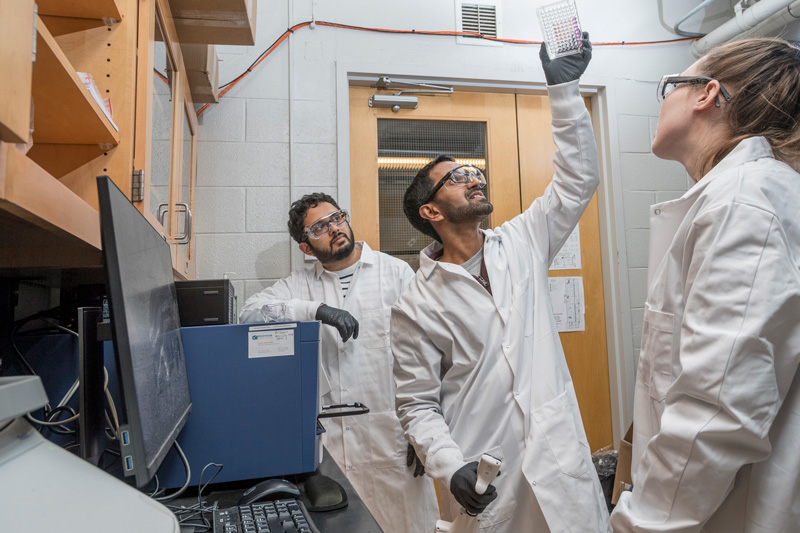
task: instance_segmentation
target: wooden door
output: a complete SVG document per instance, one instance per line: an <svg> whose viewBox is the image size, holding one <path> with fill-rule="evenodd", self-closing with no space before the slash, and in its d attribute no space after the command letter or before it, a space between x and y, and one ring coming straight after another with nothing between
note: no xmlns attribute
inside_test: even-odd
<svg viewBox="0 0 800 533"><path fill-rule="evenodd" d="M396 113L387 108L370 108L367 104L368 98L376 93L375 89L363 87L350 87L351 194L352 225L357 238L368 242L373 249L380 249L380 229L378 163L378 119L412 120L459 120L482 121L486 123L489 159L491 172L488 176L489 197L495 207L490 226L495 227L517 215L541 194L553 176L552 158L555 148L552 138L549 104L546 96L469 92L459 92L444 96L418 96L419 104L416 110L402 109ZM597 201L595 196L580 222L582 269L551 271L550 276L583 276L585 298L585 332L565 332L560 335L575 386L588 440L593 451L613 443L606 347L602 276Z"/></svg>
<svg viewBox="0 0 800 533"><path fill-rule="evenodd" d="M579 223L581 268L570 270L550 270L549 277L582 276L585 304L585 331L561 332L560 337L576 390L579 405L588 439L593 451L613 443L607 351L605 315L598 208L595 194ZM556 149L552 136L550 107L546 96L530 95L517 95L517 120L520 161L520 188L522 205L527 206L540 196L551 181L554 171L552 159ZM590 109L590 101L586 99L586 104Z"/></svg>
<svg viewBox="0 0 800 533"><path fill-rule="evenodd" d="M520 209L518 156L517 151L514 94L463 92L445 96L419 96L419 105L417 110L403 109L396 113L388 108L372 108L367 105L368 99L377 91L367 87L350 87L351 195L352 226L357 238L365 241L374 249L380 249L380 228L377 148L378 144L377 119L415 120L446 120L469 121L485 123L489 163L491 172L488 178L489 196L494 206L491 222L492 226L498 225L519 213Z"/></svg>

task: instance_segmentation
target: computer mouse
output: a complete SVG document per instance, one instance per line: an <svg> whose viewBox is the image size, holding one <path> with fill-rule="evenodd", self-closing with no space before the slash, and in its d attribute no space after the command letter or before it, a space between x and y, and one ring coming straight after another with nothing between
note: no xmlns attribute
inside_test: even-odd
<svg viewBox="0 0 800 533"><path fill-rule="evenodd" d="M292 498L296 498L300 493L299 489L292 483L286 480L274 478L265 480L246 490L238 500L236 505L248 505L260 501L271 501L279 499Z"/></svg>

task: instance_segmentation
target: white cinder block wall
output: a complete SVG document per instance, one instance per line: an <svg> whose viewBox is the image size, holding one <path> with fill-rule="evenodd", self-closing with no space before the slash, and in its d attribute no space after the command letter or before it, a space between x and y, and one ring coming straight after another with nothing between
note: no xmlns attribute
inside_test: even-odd
<svg viewBox="0 0 800 533"><path fill-rule="evenodd" d="M247 297L306 264L287 231L286 214L291 201L315 190L334 195L344 207L350 204L347 74L353 72L438 77L528 84L544 82L536 45L479 46L458 44L456 38L373 33L318 26L297 30L249 75L200 117L198 172L195 214L199 278L218 278L229 272L241 304ZM681 195L689 186L688 176L679 164L659 160L649 152L659 111L654 91L662 74L682 71L694 61L688 42L638 46L595 46L594 59L581 83L602 95L603 137L606 172L602 196L609 218L607 229L618 263L609 265L615 293L605 297L619 300L617 355L619 367L615 392L619 402L617 426L627 424L627 403L632 401L635 360L640 346L642 310L646 294L649 205ZM456 0L410 0L390 3L371 0L258 0L257 45L249 47L219 46L221 84L236 78L291 25L312 19L358 26L416 30L456 30ZM667 40L677 38L669 29L698 1L578 0L581 22L596 43ZM498 0L501 37L529 40L541 40L535 9L551 0ZM733 0L717 0L700 19L701 23L685 23L685 30L709 30L728 18Z"/></svg>

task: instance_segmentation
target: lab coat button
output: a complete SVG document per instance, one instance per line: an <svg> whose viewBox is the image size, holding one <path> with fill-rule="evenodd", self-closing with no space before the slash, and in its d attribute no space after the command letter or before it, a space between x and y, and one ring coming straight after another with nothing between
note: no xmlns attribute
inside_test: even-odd
<svg viewBox="0 0 800 533"><path fill-rule="evenodd" d="M349 426L345 426L345 430L350 430L350 427Z"/></svg>
<svg viewBox="0 0 800 533"><path fill-rule="evenodd" d="M536 481L532 481L532 485L535 486L537 485L537 482Z"/></svg>
<svg viewBox="0 0 800 533"><path fill-rule="evenodd" d="M660 215L661 213L661 209L658 209L658 208L654 210L654 214L656 215Z"/></svg>
<svg viewBox="0 0 800 533"><path fill-rule="evenodd" d="M514 391L514 395L517 396L519 396L520 395L519 391Z"/></svg>

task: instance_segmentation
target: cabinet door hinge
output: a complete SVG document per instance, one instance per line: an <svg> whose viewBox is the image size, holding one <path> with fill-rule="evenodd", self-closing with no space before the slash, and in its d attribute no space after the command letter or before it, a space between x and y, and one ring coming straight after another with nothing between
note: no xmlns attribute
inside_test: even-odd
<svg viewBox="0 0 800 533"><path fill-rule="evenodd" d="M38 10L38 6L34 2L33 17L33 30L32 41L33 39L32 48L32 63L35 63L36 59L37 43L37 28Z"/></svg>
<svg viewBox="0 0 800 533"><path fill-rule="evenodd" d="M131 200L132 202L143 201L144 199L144 185L145 177L143 169L134 169L132 175L132 181Z"/></svg>

